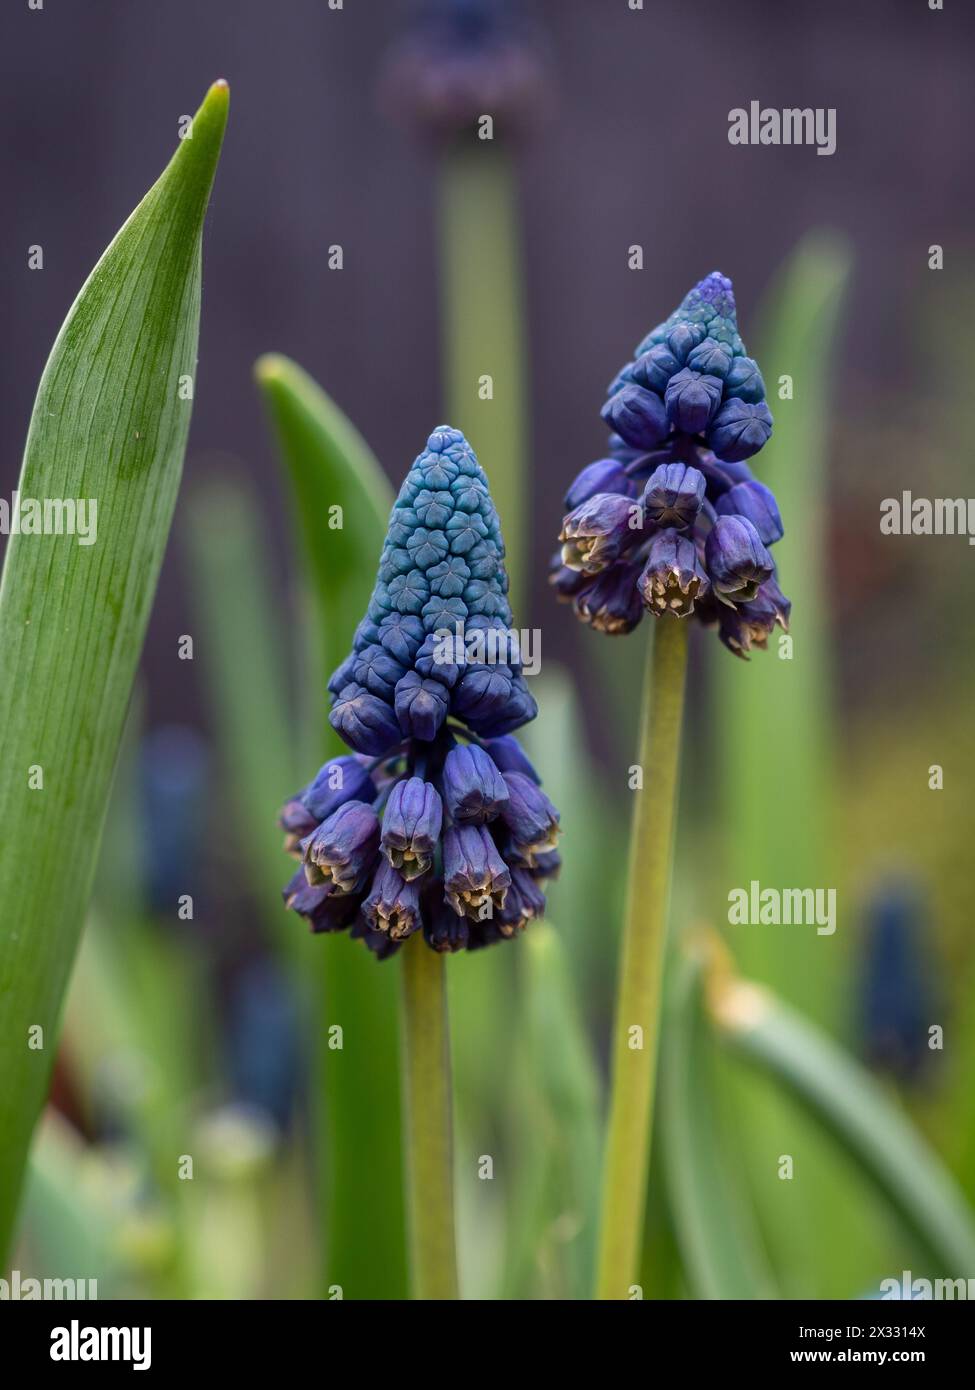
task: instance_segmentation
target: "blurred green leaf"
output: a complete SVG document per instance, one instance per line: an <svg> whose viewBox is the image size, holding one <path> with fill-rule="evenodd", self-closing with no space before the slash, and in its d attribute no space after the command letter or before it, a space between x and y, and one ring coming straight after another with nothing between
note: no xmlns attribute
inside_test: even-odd
<svg viewBox="0 0 975 1390"><path fill-rule="evenodd" d="M585 987L585 1014L590 1018L600 1005L608 1008L612 998L615 952L622 906L623 887L617 875L607 875L605 869L627 833L616 802L604 796L599 777L588 750L583 712L571 673L547 662L542 672L532 679L532 689L538 702L540 717L520 731L519 737L542 778L546 793L559 809L567 851L558 877L546 890L547 916L558 924L560 937L564 940L576 988Z"/></svg>
<svg viewBox="0 0 975 1390"><path fill-rule="evenodd" d="M701 977L698 962L685 958L673 963L666 997L662 1067L662 1109L660 1130L663 1141L667 1184L678 1243L693 1297L708 1299L762 1299L776 1297L772 1274L768 1268L756 1223L752 1220L748 1196L740 1190L733 1167L733 1156L723 1142L715 1102L715 1077L711 1059L711 1038L701 1003Z"/></svg>
<svg viewBox="0 0 975 1390"><path fill-rule="evenodd" d="M869 1073L814 1025L759 986L735 979L720 980L710 997L711 1013L720 1032L737 1054L774 1078L788 1093L794 1096L863 1170L934 1262L939 1277L968 1277L975 1268L975 1216L948 1170L903 1113L891 1102Z"/></svg>
<svg viewBox="0 0 975 1390"><path fill-rule="evenodd" d="M776 426L770 443L754 461L756 473L776 491L786 534L775 550L782 587L793 602L790 660L779 657L779 633L747 664L716 647L709 653L724 858L715 900L704 909L709 919L726 916L728 887L758 881L764 886L837 885L838 870L835 803L837 731L826 561L830 431L834 420L833 383L841 318L851 271L851 253L846 241L820 230L805 236L770 284L755 329L744 328L767 381ZM797 1208L785 1183L769 1184L757 1177L784 1121L785 1100L749 1077L734 1078L738 1103L748 1120L742 1127L754 1192L775 1266L781 1270L786 1296L843 1296L882 1256L871 1218L815 1129L800 1114L789 1118L790 1129L815 1161L805 1165L806 1200ZM813 931L755 928L736 931L734 945L744 973L761 980L822 1023L841 1023L843 962L850 935L820 937ZM791 381L792 399L779 396L779 384L786 377ZM787 1250L792 1253L791 1270L784 1268ZM842 1238L854 1229L856 1240Z"/></svg>
<svg viewBox="0 0 975 1390"><path fill-rule="evenodd" d="M326 1243L324 1286L341 1285L345 1299L397 1299L408 1295L400 1092L398 961L379 966L361 944L338 934L311 943L318 957L315 1050L317 1071L316 1106L318 1185ZM255 370L291 484L303 567L314 601L314 630L320 653L319 669L330 673L346 656L372 590L393 499L389 484L366 443L338 408L303 370L285 357L262 356ZM329 701L323 688L320 760L344 747L324 719ZM334 1024L342 1027L342 1047L330 1047L328 1031Z"/></svg>
<svg viewBox="0 0 975 1390"><path fill-rule="evenodd" d="M229 90L222 82L211 88L179 150L94 268L65 321L44 371L32 417L18 492L25 499L89 498L97 502L98 542L82 546L69 536L12 535L8 547L0 596L0 825L0 901L17 908L6 917L0 939L0 1075L0 1252L9 1240L29 1137L44 1098L55 1048L60 1010L91 884L119 740L178 489L192 406L185 389L196 373L200 293L201 229L226 123ZM28 1048L28 1028L44 1027L44 1050Z"/></svg>
<svg viewBox="0 0 975 1390"><path fill-rule="evenodd" d="M793 602L791 660L778 657L778 634L770 640L769 650L744 663L715 648L712 686L723 822L727 830L729 884L760 882L781 885L834 882L836 856L831 844L834 738L832 655L826 617L826 512L829 483L828 444L837 329L850 271L850 254L844 243L815 232L803 240L770 289L760 321L758 360L768 382L776 426L771 441L754 462L756 473L776 492L786 536L774 550L783 589ZM765 979L819 1017L834 1002L838 963L815 934L756 931L735 944L744 970ZM793 379L793 399L777 400L775 385L784 374Z"/></svg>
<svg viewBox="0 0 975 1390"><path fill-rule="evenodd" d="M101 1117L130 1126L141 1142L143 1154L161 1191L179 1192L176 1155L185 1146L186 1124L195 1098L207 1078L200 1067L201 1051L212 1052L213 1040L206 1026L205 991L198 964L178 939L168 939L138 918L123 919L92 909L65 1010L65 1042L75 1077ZM180 1010L173 1010L173 999L180 999Z"/></svg>
<svg viewBox="0 0 975 1390"><path fill-rule="evenodd" d="M52 1110L39 1125L24 1186L24 1257L32 1277L84 1280L96 1279L100 1298L113 1296L118 1260L113 1244L113 1213L92 1199L91 1168L101 1161L94 1152L88 1151L70 1124ZM103 1177L98 1186L107 1191L108 1181Z"/></svg>
<svg viewBox="0 0 975 1390"><path fill-rule="evenodd" d="M274 609L266 546L257 500L243 477L206 484L190 493L187 532L195 616L200 620L200 637L195 652L211 695L211 717L221 761L221 813L233 823L233 865L246 875L255 900L271 909L271 921L281 929L274 935L291 947L302 938L281 905L280 890L288 876L289 862L281 852L282 836L274 827L282 802L308 780L299 776L290 716L290 695L287 678L290 656L282 637L287 628Z"/></svg>
<svg viewBox="0 0 975 1390"><path fill-rule="evenodd" d="M302 544L302 559L316 606L320 668L328 677L350 651L352 636L370 598L394 497L387 479L368 444L338 407L306 372L283 355L269 354L258 359L254 372L291 485L293 522ZM327 721L328 701L321 701L323 747L336 752L344 747Z"/></svg>
<svg viewBox="0 0 975 1390"><path fill-rule="evenodd" d="M585 1300L591 1287L597 1210L601 1131L601 1099L598 1072L573 993L567 953L558 928L545 921L533 924L522 939L524 1000L521 1057L512 1082L521 1095L519 1139L512 1166L517 1171L506 1265L506 1296Z"/></svg>

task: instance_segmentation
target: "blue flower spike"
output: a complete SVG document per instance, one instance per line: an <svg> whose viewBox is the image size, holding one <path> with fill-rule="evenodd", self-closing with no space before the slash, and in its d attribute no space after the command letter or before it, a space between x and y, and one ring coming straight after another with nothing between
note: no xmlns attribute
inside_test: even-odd
<svg viewBox="0 0 975 1390"><path fill-rule="evenodd" d="M330 678L331 724L353 752L328 760L304 790L287 800L279 818L287 851L302 863L284 891L285 905L305 918L313 933L349 929L380 961L391 957L408 937L420 932L427 946L441 954L482 947L515 936L545 910L544 883L558 871L558 814L513 732L535 717L536 705L522 671L518 634L513 630L500 524L486 477L465 437L454 428L439 426L411 467L393 508L372 595L353 639L353 650ZM579 540L598 566L636 543L629 529L617 536L607 515L601 530ZM627 508L636 507L637 490L614 459L592 475L598 488L609 478L628 495Z"/></svg>
<svg viewBox="0 0 975 1390"><path fill-rule="evenodd" d="M559 601L570 603L579 620L610 635L631 632L644 615L699 618L735 654L747 660L753 647L764 648L776 626L787 629L791 606L779 588L770 549L785 533L773 491L753 477L746 461L762 450L774 427L762 376L739 336L732 282L714 271L693 288L667 320L651 331L611 382L601 414L612 431L606 456L584 467L567 490L559 551L551 565L550 580Z"/></svg>

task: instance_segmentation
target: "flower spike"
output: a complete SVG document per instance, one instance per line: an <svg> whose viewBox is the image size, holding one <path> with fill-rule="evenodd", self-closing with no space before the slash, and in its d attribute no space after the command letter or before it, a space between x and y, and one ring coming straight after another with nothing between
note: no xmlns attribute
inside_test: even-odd
<svg viewBox="0 0 975 1390"><path fill-rule="evenodd" d="M436 953L475 949L512 936L544 910L542 883L557 870L558 814L512 732L536 716L536 704L523 675L517 634L513 631L501 530L486 476L462 433L440 425L411 467L394 505L371 599L353 638L353 650L327 683L333 701L329 721L353 751L326 763L305 790L286 802L280 817L287 850L303 862L285 890L285 902L317 932L347 929L382 961L394 954L415 933ZM597 565L639 541L630 524L637 491L616 461L600 477L627 493L625 533L609 540L603 530L579 541ZM600 604L612 622L610 596Z"/></svg>
<svg viewBox="0 0 975 1390"><path fill-rule="evenodd" d="M651 331L611 382L601 414L612 430L607 456L585 466L567 490L559 551L552 563L550 580L558 598L571 604L576 616L599 631L616 634L632 631L646 610L654 616L696 617L707 626L717 625L721 642L744 658L753 646L764 647L776 623L786 626L790 605L779 590L770 549L785 533L775 497L744 463L764 447L774 427L760 371L739 337L732 281L715 271L693 288L670 317Z"/></svg>

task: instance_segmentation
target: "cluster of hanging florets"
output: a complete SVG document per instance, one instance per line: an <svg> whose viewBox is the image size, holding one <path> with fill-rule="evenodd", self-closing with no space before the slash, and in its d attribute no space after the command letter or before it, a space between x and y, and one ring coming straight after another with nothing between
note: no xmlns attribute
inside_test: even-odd
<svg viewBox="0 0 975 1390"><path fill-rule="evenodd" d="M786 627L791 607L779 588L770 549L784 533L774 495L743 462L764 447L773 427L757 362L747 356L737 329L732 282L715 271L696 286L667 321L652 331L610 385L602 415L613 431L607 456L583 468L566 495L560 554L555 557L551 579L559 597L571 602L578 617L602 632L630 632L646 612L684 617L693 614L709 626L717 625L723 643L742 657L754 646L764 647L776 623Z"/></svg>
<svg viewBox="0 0 975 1390"><path fill-rule="evenodd" d="M501 530L484 473L461 432L439 426L413 465L393 508L375 587L349 656L330 680L332 726L356 752L329 760L310 784L285 805L281 817L287 848L302 864L284 891L286 903L318 931L349 929L383 959L407 938L421 929L429 946L441 951L475 948L512 936L545 909L543 885L558 869L558 813L541 788L540 779L511 732L535 716L536 706L523 677L510 609Z"/></svg>

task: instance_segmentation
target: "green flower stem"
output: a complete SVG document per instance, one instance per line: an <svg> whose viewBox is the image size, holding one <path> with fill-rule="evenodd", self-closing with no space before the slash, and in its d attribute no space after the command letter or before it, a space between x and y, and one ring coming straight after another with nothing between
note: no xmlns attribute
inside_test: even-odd
<svg viewBox="0 0 975 1390"><path fill-rule="evenodd" d="M453 1201L453 1155L451 1081L444 956L428 948L419 933L407 942L403 952L403 1066L407 1202L409 1217L413 1298L423 1300L452 1300L458 1297L457 1267Z"/></svg>
<svg viewBox="0 0 975 1390"><path fill-rule="evenodd" d="M596 1291L599 1299L626 1299L638 1272L649 1157L662 978L671 872L689 622L665 616L654 624L654 639L647 653L639 763L642 770L642 788L636 792L631 831L628 885L613 1040L612 1086L608 1135L604 1161L602 1213ZM641 1046L634 1046L634 1027L642 1029Z"/></svg>

